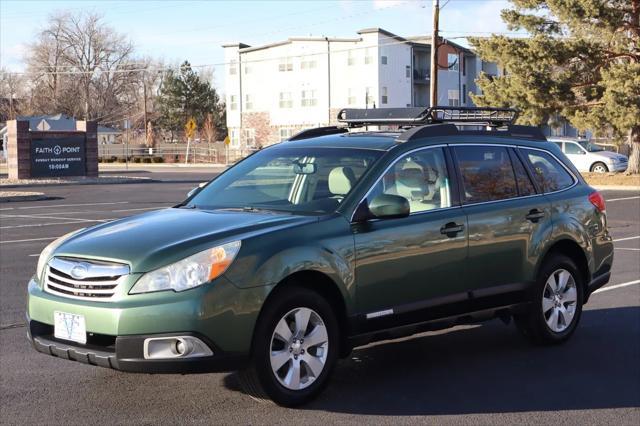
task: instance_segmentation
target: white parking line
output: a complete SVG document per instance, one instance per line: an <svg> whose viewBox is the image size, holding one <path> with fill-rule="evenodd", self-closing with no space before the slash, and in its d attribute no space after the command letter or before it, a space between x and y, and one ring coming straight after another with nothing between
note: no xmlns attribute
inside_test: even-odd
<svg viewBox="0 0 640 426"><path fill-rule="evenodd" d="M640 239L640 236L635 236L633 237L629 237L617 239L614 239L613 242L627 241L628 240Z"/></svg>
<svg viewBox="0 0 640 426"><path fill-rule="evenodd" d="M26 218L47 219L72 220L82 221L86 221L87 219L72 218L66 217L42 215L37 216L31 215L16 215L0 214L0 218Z"/></svg>
<svg viewBox="0 0 640 426"><path fill-rule="evenodd" d="M634 280L636 281L632 281L615 285L604 287L597 290L592 293L594 294L599 293L607 291L625 287L633 285L640 284L640 280Z"/></svg>
<svg viewBox="0 0 640 426"><path fill-rule="evenodd" d="M40 254L30 254L27 256L32 257L40 256Z"/></svg>
<svg viewBox="0 0 640 426"><path fill-rule="evenodd" d="M18 243L25 242L41 241L52 240L59 238L59 235L54 237L37 238L31 239L12 240L2 241L0 239L0 244Z"/></svg>
<svg viewBox="0 0 640 426"><path fill-rule="evenodd" d="M49 223L33 224L15 225L9 226L4 226L0 227L0 229L9 229L24 228L37 227L50 226L71 224L92 223L97 223L95 222L103 223L108 222L112 220L119 219L117 218L108 218L106 219L97 219L93 220L87 219L74 219L74 221L62 222Z"/></svg>
<svg viewBox="0 0 640 426"><path fill-rule="evenodd" d="M613 247L617 250L621 250L634 251L640 251L640 249L638 248L625 248Z"/></svg>
<svg viewBox="0 0 640 426"><path fill-rule="evenodd" d="M157 207L138 208L132 209L112 210L110 211L113 212L124 212L135 211L152 210L156 210L163 209L168 207L170 206L155 206Z"/></svg>
<svg viewBox="0 0 640 426"><path fill-rule="evenodd" d="M622 198L608 199L604 201L606 202L620 201L625 200L640 199L640 196L635 196L631 197L624 197Z"/></svg>
<svg viewBox="0 0 640 426"><path fill-rule="evenodd" d="M120 202L111 202L95 203L73 204L48 205L33 206L23 207L17 207L21 210L26 209L51 208L64 207L89 206L106 205L125 204L128 204L128 201L122 201Z"/></svg>

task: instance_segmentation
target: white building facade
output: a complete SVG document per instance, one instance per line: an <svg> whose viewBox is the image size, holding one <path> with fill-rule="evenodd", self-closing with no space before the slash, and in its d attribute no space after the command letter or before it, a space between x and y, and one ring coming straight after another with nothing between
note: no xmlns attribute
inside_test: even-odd
<svg viewBox="0 0 640 426"><path fill-rule="evenodd" d="M304 129L335 124L338 111L343 108L385 108L429 105L430 43L428 38L404 38L378 28L360 30L356 38L290 38L285 41L263 46L253 47L240 43L223 45L225 55L227 124L232 148L265 146L283 140ZM468 93L479 93L474 81L482 71L497 75L495 65L482 62L473 52L446 40L439 46L438 105L472 106Z"/></svg>

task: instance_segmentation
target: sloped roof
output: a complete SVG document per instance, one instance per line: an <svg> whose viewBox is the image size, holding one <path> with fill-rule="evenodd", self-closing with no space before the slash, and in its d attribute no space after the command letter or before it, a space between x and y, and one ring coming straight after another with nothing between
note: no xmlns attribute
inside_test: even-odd
<svg viewBox="0 0 640 426"><path fill-rule="evenodd" d="M76 131L76 119L61 113L60 114L50 115L26 116L18 116L16 120L29 121L29 130L34 131ZM120 133L122 132L118 129L100 125L98 127L98 133ZM2 130L6 131L6 126Z"/></svg>

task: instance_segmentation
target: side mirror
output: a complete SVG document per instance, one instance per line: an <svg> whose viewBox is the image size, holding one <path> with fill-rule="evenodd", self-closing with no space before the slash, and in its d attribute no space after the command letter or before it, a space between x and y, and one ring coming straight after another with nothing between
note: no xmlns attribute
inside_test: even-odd
<svg viewBox="0 0 640 426"><path fill-rule="evenodd" d="M196 187L190 190L187 194L187 198L190 198L200 192L202 189L207 183L208 182L202 182Z"/></svg>
<svg viewBox="0 0 640 426"><path fill-rule="evenodd" d="M386 194L381 194L371 200L368 205L369 212L374 218L383 219L400 218L409 216L410 212L410 208L409 201L405 198L401 196Z"/></svg>

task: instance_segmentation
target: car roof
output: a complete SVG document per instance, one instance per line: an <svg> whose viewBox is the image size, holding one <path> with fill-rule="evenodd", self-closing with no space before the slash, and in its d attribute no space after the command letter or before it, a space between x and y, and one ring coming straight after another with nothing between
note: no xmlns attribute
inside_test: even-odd
<svg viewBox="0 0 640 426"><path fill-rule="evenodd" d="M401 144L411 144L418 143L422 145L436 144L445 142L449 144L464 143L493 143L500 144L517 142L524 145L535 146L541 143L547 143L547 139L539 138L521 137L505 132L471 131L460 131L453 134L430 134L429 130L424 134L406 141L404 139L407 132L411 132L411 130L381 131L364 131L336 133L284 141L276 146L283 148L332 148L355 149L367 149L383 151L387 151Z"/></svg>
<svg viewBox="0 0 640 426"><path fill-rule="evenodd" d="M367 149L386 151L397 145L397 139L401 132L385 131L365 131L361 132L352 132L327 135L298 140L289 141L285 141L279 144L280 147L311 148L344 148Z"/></svg>

